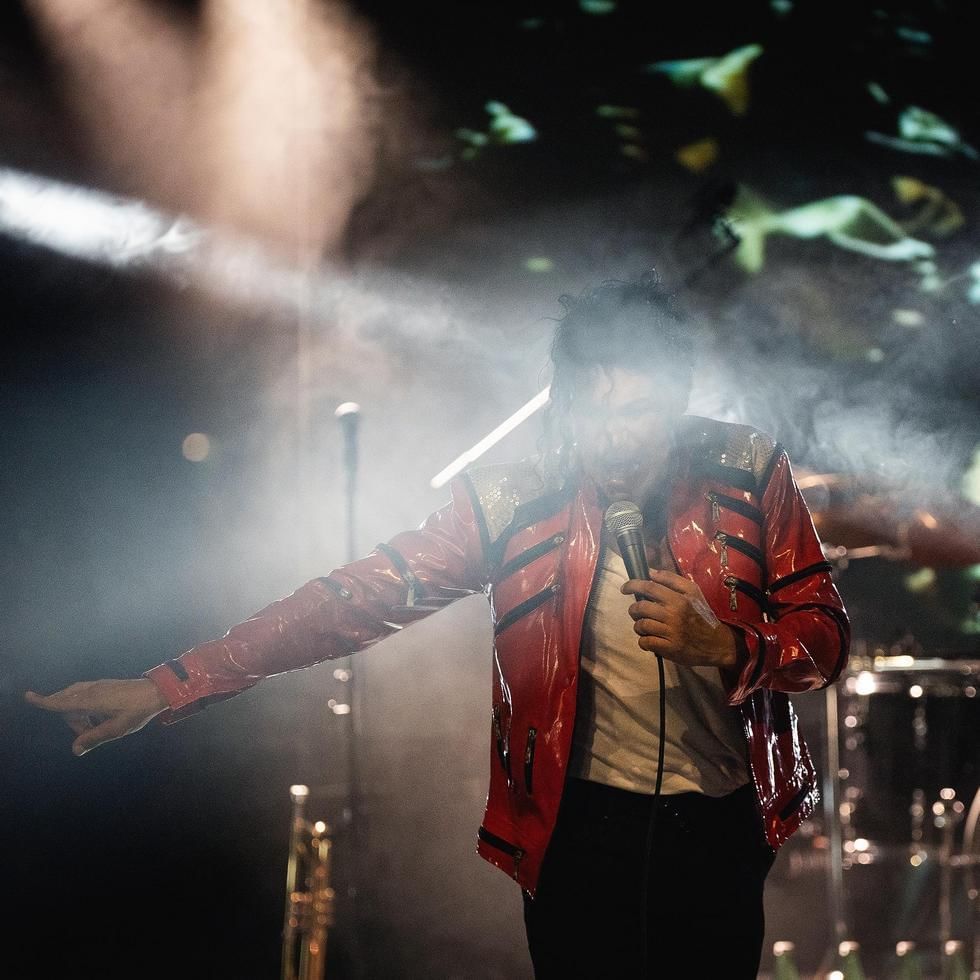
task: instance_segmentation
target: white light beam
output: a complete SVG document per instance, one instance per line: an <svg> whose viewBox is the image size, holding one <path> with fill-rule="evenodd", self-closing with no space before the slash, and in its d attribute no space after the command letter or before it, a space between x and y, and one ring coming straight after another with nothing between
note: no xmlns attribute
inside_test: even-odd
<svg viewBox="0 0 980 980"><path fill-rule="evenodd" d="M511 416L495 428L486 436L433 477L430 484L433 489L439 489L468 465L476 460L514 429L546 404L550 396L550 386L542 390Z"/></svg>

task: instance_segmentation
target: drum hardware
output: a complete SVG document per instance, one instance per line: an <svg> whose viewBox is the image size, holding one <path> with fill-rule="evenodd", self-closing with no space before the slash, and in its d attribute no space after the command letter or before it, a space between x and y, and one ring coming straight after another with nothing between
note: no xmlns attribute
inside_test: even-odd
<svg viewBox="0 0 980 980"><path fill-rule="evenodd" d="M908 796L906 829L896 842L874 834L874 796L887 776L887 759L874 759L877 768L855 769L856 760L879 746L865 744L866 730L876 724L869 707L881 697L908 710L907 732L889 731L887 742L905 745L902 776L914 781L935 774L937 759L935 739L949 736L934 709L954 711L976 698L980 682L980 663L974 660L916 656L899 651L898 647L868 649L860 644L846 675L826 691L827 759L824 780L824 835L814 835L814 843L827 842L828 903L834 946L850 941L846 881L853 868L872 863L890 867L935 868L938 891L935 910L940 958L954 944L955 916L962 878L972 927L980 914L977 870L980 866L980 790L969 789L976 794L969 812L953 786L924 783L914 786ZM980 943L975 939L974 968L980 966ZM964 826L962 844L957 849L957 835ZM878 807L891 815L894 808Z"/></svg>
<svg viewBox="0 0 980 980"><path fill-rule="evenodd" d="M956 798L953 779L935 772L937 760L950 769L934 744L947 736L964 703L976 698L980 682L980 666L975 655L967 661L929 655L910 635L898 643L878 648L855 642L846 675L827 690L824 706L826 759L823 780L822 828L810 836L809 847L791 854L791 872L800 873L822 869L827 879L828 911L832 942L824 965L835 960L841 944L853 940L845 886L858 867L870 865L887 866L891 877L898 867L936 869L939 882L938 906L940 954L952 931L960 878L966 878L970 915L979 918L980 791L964 822L962 802ZM980 507L947 492L890 486L879 477L798 471L796 479L823 543L822 549L837 579L852 561L876 558L930 568L963 568L980 563ZM868 703L903 704L898 733L890 727L881 741L869 746L865 739L880 723ZM891 742L901 742L902 759L888 772L889 754L901 751ZM907 822L896 833L895 814L905 815ZM964 825L963 842L957 850L955 834ZM973 964L980 977L980 945ZM906 789L903 803L895 783Z"/></svg>
<svg viewBox="0 0 980 980"><path fill-rule="evenodd" d="M795 947L794 943L787 941L776 941L773 945L773 955L774 961L773 980L800 980L800 975L794 960Z"/></svg>
<svg viewBox="0 0 980 980"><path fill-rule="evenodd" d="M323 821L309 822L304 814L310 788L304 785L295 785L290 788L292 814L286 880L286 901L283 934L281 980L322 980L325 974L328 931L333 924L334 893L330 885L332 843L328 826Z"/></svg>
<svg viewBox="0 0 980 980"><path fill-rule="evenodd" d="M921 963L916 944L909 941L900 941L896 943L895 956L897 963L897 980L921 980L923 975Z"/></svg>
<svg viewBox="0 0 980 980"><path fill-rule="evenodd" d="M830 845L828 909L834 947L838 947L847 938L847 926L845 918L843 873L844 869L842 860L843 848L840 791L841 778L840 749L838 735L838 690L836 684L826 687L826 718L827 754L826 769L823 782L823 793L825 825Z"/></svg>
<svg viewBox="0 0 980 980"><path fill-rule="evenodd" d="M940 860L940 888L939 911L940 940L945 948L947 944L953 941L952 930L952 896L953 880L954 832L957 824L963 820L965 807L962 801L956 799L954 790L948 788L941 791L940 800L933 803L932 812L935 826L941 831Z"/></svg>

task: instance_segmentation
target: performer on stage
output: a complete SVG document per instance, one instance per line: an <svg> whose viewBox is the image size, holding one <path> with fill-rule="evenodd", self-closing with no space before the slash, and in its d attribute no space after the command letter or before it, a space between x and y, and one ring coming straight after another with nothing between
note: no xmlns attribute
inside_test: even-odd
<svg viewBox="0 0 980 980"><path fill-rule="evenodd" d="M547 449L537 460L475 468L454 481L451 503L365 557L310 582L226 633L148 671L141 679L79 683L49 697L27 694L33 704L62 713L75 732L77 754L139 729L154 717L170 723L278 673L356 652L388 635L405 608L469 591L487 592L494 622L490 789L477 850L523 889L528 943L537 978L674 976L680 955L700 977L754 978L763 942L763 884L776 850L812 811L817 798L815 773L787 694L821 689L838 677L848 656L849 624L783 447L754 428L685 415L695 367L690 336L658 279L650 274L635 282L607 282L575 299L566 297L554 341ZM608 505L633 500L642 512L649 578L629 578L614 536L603 528ZM656 654L663 658L663 700Z"/></svg>

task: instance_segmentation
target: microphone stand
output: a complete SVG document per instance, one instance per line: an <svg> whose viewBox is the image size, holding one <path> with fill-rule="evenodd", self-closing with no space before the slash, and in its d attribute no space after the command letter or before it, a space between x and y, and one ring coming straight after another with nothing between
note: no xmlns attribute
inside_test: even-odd
<svg viewBox="0 0 980 980"><path fill-rule="evenodd" d="M355 977L363 975L359 952L358 875L360 848L360 820L361 800L357 744L361 733L360 712L360 691L356 681L357 673L353 665L353 657L344 658L344 669L346 673L348 713L347 746L348 784L346 821L350 845L348 866L351 871L347 889L350 905L352 966ZM358 557L355 514L358 458L358 434L361 408L355 402L345 402L338 406L334 413L342 429L344 442L343 457L346 536L346 563L351 563Z"/></svg>
<svg viewBox="0 0 980 980"><path fill-rule="evenodd" d="M356 483L358 462L358 433L360 417L360 406L353 402L345 402L338 406L334 414L341 426L344 439L343 464L345 476L346 560L349 564L357 558L356 545L355 506Z"/></svg>

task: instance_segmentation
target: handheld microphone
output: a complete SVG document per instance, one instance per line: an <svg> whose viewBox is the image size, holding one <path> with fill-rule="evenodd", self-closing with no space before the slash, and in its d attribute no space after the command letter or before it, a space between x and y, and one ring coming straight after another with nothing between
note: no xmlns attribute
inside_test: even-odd
<svg viewBox="0 0 980 980"><path fill-rule="evenodd" d="M604 520L607 530L616 537L617 543L626 568L628 579L649 581L650 577L642 530L644 522L642 514L636 504L628 501L615 502L606 509ZM712 628L719 627L720 621L701 594L688 597L692 606Z"/></svg>
<svg viewBox="0 0 980 980"><path fill-rule="evenodd" d="M642 513L635 503L628 501L620 501L612 504L607 508L604 518L606 529L615 536L629 579L649 580L649 572L643 535L642 531L644 522Z"/></svg>

